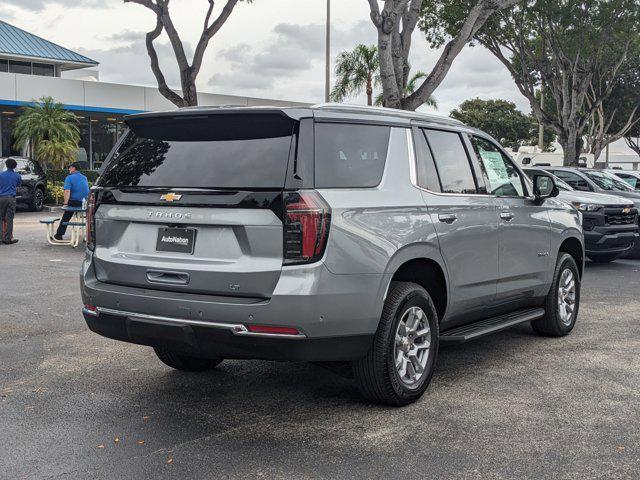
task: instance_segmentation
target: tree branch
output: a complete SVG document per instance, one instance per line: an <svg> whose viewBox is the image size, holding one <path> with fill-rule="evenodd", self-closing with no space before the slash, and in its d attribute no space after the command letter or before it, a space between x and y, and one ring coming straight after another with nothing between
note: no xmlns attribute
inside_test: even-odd
<svg viewBox="0 0 640 480"><path fill-rule="evenodd" d="M427 99L431 97L436 88L441 84L449 71L454 60L462 50L466 44L470 42L478 31L486 22L493 13L504 8L510 7L520 0L480 0L471 10L457 35L446 44L442 53L431 72L415 92L402 101L402 108L409 110L414 110L424 103Z"/></svg>
<svg viewBox="0 0 640 480"><path fill-rule="evenodd" d="M162 31L162 23L158 21L155 30L146 34L146 45L148 54L150 58L150 62L152 71L157 80L160 93L176 105L180 106L184 105L184 99L176 93L167 85L166 80L160 68L157 53L153 44L153 41L159 36Z"/></svg>
<svg viewBox="0 0 640 480"><path fill-rule="evenodd" d="M227 20L238 2L238 0L228 0L218 17L214 20L210 26L204 28L195 50L191 68L191 73L194 77L199 73L205 52L210 40L220 29ZM213 0L209 0L210 4L207 16L207 23L213 8Z"/></svg>

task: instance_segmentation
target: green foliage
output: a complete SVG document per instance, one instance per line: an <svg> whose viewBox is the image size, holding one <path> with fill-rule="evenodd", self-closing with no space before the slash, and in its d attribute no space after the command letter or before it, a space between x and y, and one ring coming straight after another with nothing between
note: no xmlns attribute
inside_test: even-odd
<svg viewBox="0 0 640 480"><path fill-rule="evenodd" d="M48 183L63 183L65 179L69 174L69 172L67 169L53 170L54 169L46 171L47 179ZM90 183L95 182L98 177L98 171L87 170L89 171L82 171L83 175L85 175Z"/></svg>
<svg viewBox="0 0 640 480"><path fill-rule="evenodd" d="M46 161L46 163L55 165L61 168L70 163L74 160L79 146L70 141L47 140L43 140L38 142L36 148L36 158L38 158Z"/></svg>
<svg viewBox="0 0 640 480"><path fill-rule="evenodd" d="M43 97L38 101L34 100L33 105L24 107L16 122L14 130L15 144L15 149L21 149L30 142L37 159L43 164L54 163L64 168L64 163L73 159L80 140L80 131L76 117L72 112L65 110L62 104L57 102L51 97Z"/></svg>
<svg viewBox="0 0 640 480"><path fill-rule="evenodd" d="M377 47L373 45L370 46L359 44L351 51L344 51L339 54L336 61L335 71L337 76L337 80L330 96L332 101L343 102L346 98L358 95L365 90L369 98L369 104L371 104L371 95L373 87L379 85L379 64Z"/></svg>
<svg viewBox="0 0 640 480"><path fill-rule="evenodd" d="M61 204L64 198L64 190L62 184L48 184L45 194L45 202L51 204Z"/></svg>
<svg viewBox="0 0 640 480"><path fill-rule="evenodd" d="M515 149L523 145L537 145L538 123L532 116L525 114L518 110L513 102L502 100L483 100L479 98L464 101L457 109L451 112L450 116L468 125L482 130L491 135L505 146ZM552 141L547 136L546 141Z"/></svg>
<svg viewBox="0 0 640 480"><path fill-rule="evenodd" d="M616 132L622 129L633 114L632 122L635 122L625 136L640 136L640 110L640 76L640 37L635 43L634 47L631 51L625 64L621 67L619 75L611 94L603 103L605 115L612 118L610 131Z"/></svg>
<svg viewBox="0 0 640 480"><path fill-rule="evenodd" d="M556 133L564 150L565 164L575 164L582 148L582 136L594 112L611 93L611 86L619 76L618 66L623 62L629 44L637 41L640 28L640 0L522 0L517 4L494 15L475 34L473 41L485 46L510 72L520 92L528 99L537 118ZM432 2L423 2L420 26L431 46L440 46L457 31L475 2L474 0L439 0ZM545 95L545 109L539 109L534 93L542 87L552 95Z"/></svg>
<svg viewBox="0 0 640 480"><path fill-rule="evenodd" d="M46 172L47 178L47 186L45 194L45 200L47 203L58 204L62 203L64 191L63 187L65 178L69 175L68 169L51 169ZM81 171L87 177L90 187L94 184L98 177L98 172L94 171Z"/></svg>

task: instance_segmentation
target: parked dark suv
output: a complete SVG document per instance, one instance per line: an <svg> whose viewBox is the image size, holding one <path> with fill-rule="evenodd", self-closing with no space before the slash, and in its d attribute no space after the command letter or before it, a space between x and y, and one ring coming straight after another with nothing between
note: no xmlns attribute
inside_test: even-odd
<svg viewBox="0 0 640 480"><path fill-rule="evenodd" d="M37 161L23 157L16 157L12 157L17 163L17 167L15 171L21 175L22 180L22 184L17 193L17 204L26 206L32 211L42 211L44 204L46 187L47 183L46 174ZM6 169L5 163L6 157L0 160L0 168Z"/></svg>
<svg viewBox="0 0 640 480"><path fill-rule="evenodd" d="M615 192L605 193L580 190L576 190L562 179L556 176L555 180L559 190L559 199L571 204L582 213L582 221L585 240L586 255L594 262L603 263L610 262L630 252L639 240L638 227L638 210L631 200L615 195ZM525 173L531 178L544 173L550 174L547 170L536 168L525 169Z"/></svg>

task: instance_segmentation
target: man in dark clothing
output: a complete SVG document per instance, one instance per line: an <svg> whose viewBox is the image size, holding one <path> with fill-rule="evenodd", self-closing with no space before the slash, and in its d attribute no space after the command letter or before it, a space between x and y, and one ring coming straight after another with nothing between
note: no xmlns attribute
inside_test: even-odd
<svg viewBox="0 0 640 480"><path fill-rule="evenodd" d="M21 176L14 171L17 166L17 162L12 158L8 158L5 162L6 170L0 173L0 234L0 241L4 244L14 244L19 241L13 238L13 221L15 213L17 189L21 184Z"/></svg>
<svg viewBox="0 0 640 480"><path fill-rule="evenodd" d="M87 178L79 170L79 164L76 161L69 166L69 175L65 178L64 187L64 202L63 206L76 207L82 207L84 200L88 197L90 189ZM56 233L54 239L61 241L66 232L66 227L64 223L69 222L75 212L71 211L65 211L63 215Z"/></svg>

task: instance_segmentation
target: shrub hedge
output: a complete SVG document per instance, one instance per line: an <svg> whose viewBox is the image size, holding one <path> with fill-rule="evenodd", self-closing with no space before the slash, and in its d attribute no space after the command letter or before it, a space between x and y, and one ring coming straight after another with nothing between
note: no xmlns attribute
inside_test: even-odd
<svg viewBox="0 0 640 480"><path fill-rule="evenodd" d="M51 204L61 204L63 199L64 192L63 188L64 180L69 174L68 170L50 169L46 171L47 179L47 188L45 194L45 202ZM95 182L98 176L98 172L94 171L81 171L87 178L90 186Z"/></svg>
<svg viewBox="0 0 640 480"><path fill-rule="evenodd" d="M46 171L47 178L49 183L64 183L64 180L69 174L68 170L61 170L51 169ZM81 171L88 179L89 183L94 183L98 176L98 171Z"/></svg>

